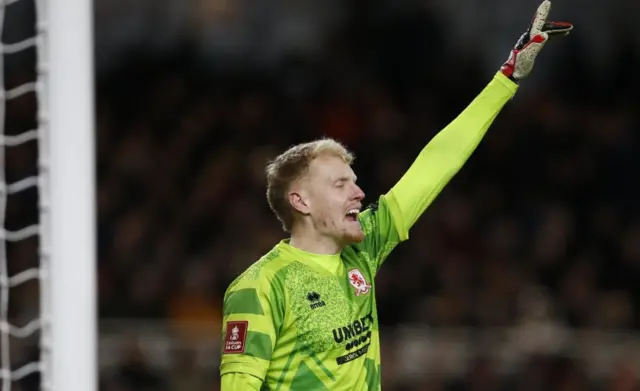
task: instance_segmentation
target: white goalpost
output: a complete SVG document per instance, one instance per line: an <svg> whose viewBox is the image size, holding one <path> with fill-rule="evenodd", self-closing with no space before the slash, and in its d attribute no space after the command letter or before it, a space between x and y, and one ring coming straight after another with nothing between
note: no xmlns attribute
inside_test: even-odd
<svg viewBox="0 0 640 391"><path fill-rule="evenodd" d="M95 257L96 247L95 190L94 125L93 28L92 0L36 0L46 4L48 26L49 48L44 50L48 59L48 84L46 99L49 103L50 190L51 198L50 210L51 256L50 268L51 302L51 371L52 391L93 391L97 389L97 355L96 266Z"/></svg>
<svg viewBox="0 0 640 391"><path fill-rule="evenodd" d="M44 391L96 391L98 387L97 350L96 246L94 129L93 20L91 0L0 0L0 35L4 30L8 8L20 2L35 1L36 25L35 36L16 42L0 42L0 170L0 378L2 391L11 391L16 382L36 372L40 372L40 389ZM40 302L38 318L21 325L11 324L10 298L12 290L33 280L39 281ZM37 97L37 128L16 134L5 134L7 103L13 99L18 99L32 93ZM5 224L10 211L9 196L15 196L37 186L39 215L37 223L11 230ZM5 174L8 148L16 148L31 143L38 143L37 174L9 183ZM11 87L5 86L5 57L35 47L37 55L37 71L35 80ZM38 266L11 274L11 259L7 252L8 245L38 236ZM39 359L16 368L13 362L11 342L16 339L25 339L39 332Z"/></svg>

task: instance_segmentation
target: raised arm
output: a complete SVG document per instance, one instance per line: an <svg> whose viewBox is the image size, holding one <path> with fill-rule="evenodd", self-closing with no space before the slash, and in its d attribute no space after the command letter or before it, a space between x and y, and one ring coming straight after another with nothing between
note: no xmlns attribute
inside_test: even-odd
<svg viewBox="0 0 640 391"><path fill-rule="evenodd" d="M390 208L399 236L403 240L408 237L408 231L443 188L465 163L477 146L494 120L508 100L515 94L519 82L530 74L540 51L550 39L568 34L573 28L572 23L560 22L546 22L551 8L551 0L545 0L539 6L528 28L511 51L507 60L490 83L462 113L424 148L412 166L387 195Z"/></svg>
<svg viewBox="0 0 640 391"><path fill-rule="evenodd" d="M450 180L461 168L477 146L504 105L514 95L518 85L501 73L498 73L486 87L459 116L428 143L408 170L396 185L386 194L379 199L375 206L364 211L360 216L360 221L367 238L361 247L368 255L373 273L377 274L379 269L395 246L408 238L410 228Z"/></svg>
<svg viewBox="0 0 640 391"><path fill-rule="evenodd" d="M534 62L540 51L551 38L568 34L573 28L572 24L563 22L546 22L552 3L548 0L544 0L538 8L528 28L511 51L507 60L487 86L455 120L442 130L426 145L410 168L393 188L386 194L380 197L376 204L359 215L359 219L365 233L365 241L357 248L369 262L373 274L377 273L384 261L397 244L408 238L410 229L445 186L466 162L478 145L493 122L504 106L516 93L520 81L528 76L533 68Z"/></svg>
<svg viewBox="0 0 640 391"><path fill-rule="evenodd" d="M499 72L485 88L459 116L445 128L438 133L423 149L417 158L405 174L386 196L392 210L396 226L403 240L407 238L409 230L420 216L457 172L461 169L478 145L497 116L504 106L515 93L518 87L515 83Z"/></svg>

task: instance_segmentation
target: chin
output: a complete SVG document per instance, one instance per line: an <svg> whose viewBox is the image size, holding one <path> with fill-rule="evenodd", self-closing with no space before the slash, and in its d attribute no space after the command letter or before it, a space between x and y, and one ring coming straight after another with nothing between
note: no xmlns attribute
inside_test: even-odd
<svg viewBox="0 0 640 391"><path fill-rule="evenodd" d="M351 243L351 244L360 243L364 241L365 237L364 233L361 234L356 236L352 238Z"/></svg>
<svg viewBox="0 0 640 391"><path fill-rule="evenodd" d="M350 230L344 234L344 241L345 241L347 245L352 244L359 243L365 240L365 235L363 231L359 228L358 228L357 232L354 230Z"/></svg>

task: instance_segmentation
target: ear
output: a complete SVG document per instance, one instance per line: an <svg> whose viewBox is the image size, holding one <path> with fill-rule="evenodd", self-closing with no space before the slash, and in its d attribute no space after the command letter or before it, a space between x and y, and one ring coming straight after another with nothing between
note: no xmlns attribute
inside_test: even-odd
<svg viewBox="0 0 640 391"><path fill-rule="evenodd" d="M300 191L292 191L287 194L289 202L295 210L304 215L310 215L310 204L308 195L304 191L298 190Z"/></svg>

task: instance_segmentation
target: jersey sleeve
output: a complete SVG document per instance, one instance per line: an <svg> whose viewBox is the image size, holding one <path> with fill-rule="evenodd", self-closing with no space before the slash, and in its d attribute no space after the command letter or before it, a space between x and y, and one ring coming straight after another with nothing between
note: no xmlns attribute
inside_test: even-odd
<svg viewBox="0 0 640 391"><path fill-rule="evenodd" d="M408 232L422 214L457 172L461 169L478 145L497 116L505 105L513 96L517 90L517 85L502 74L498 72L494 78L457 118L441 131L425 146L409 169L395 186L389 191L389 197L393 199L395 208L391 209L392 213L397 214L393 219L399 223L398 229L403 239L408 238Z"/></svg>
<svg viewBox="0 0 640 391"><path fill-rule="evenodd" d="M245 373L263 381L269 367L278 331L281 327L284 310L271 280L265 276L258 276L254 279L241 278L239 282L231 286L225 295L223 310L222 351L220 370L221 375L232 373Z"/></svg>
<svg viewBox="0 0 640 391"><path fill-rule="evenodd" d="M440 132L425 146L409 169L395 186L386 194L382 196L374 207L363 211L360 219L365 235L364 248L373 273L376 274L383 263L395 246L409 237L409 230L450 180L462 167L482 140L488 129L504 106L513 96L517 90L517 85L507 78L499 71L492 80L459 116Z"/></svg>
<svg viewBox="0 0 640 391"><path fill-rule="evenodd" d="M221 377L221 391L234 391L238 390L255 391L260 391L263 381L257 377L244 373L240 373L237 372L233 373L227 373Z"/></svg>

